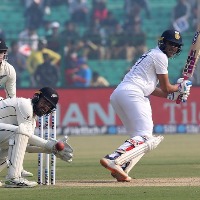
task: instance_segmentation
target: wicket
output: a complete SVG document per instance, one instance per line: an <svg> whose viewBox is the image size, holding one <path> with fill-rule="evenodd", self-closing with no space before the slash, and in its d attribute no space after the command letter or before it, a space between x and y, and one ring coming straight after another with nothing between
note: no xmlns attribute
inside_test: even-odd
<svg viewBox="0 0 200 200"><path fill-rule="evenodd" d="M50 154L38 153L38 184L40 184L49 185L51 182L51 185L55 185L56 167L56 158L54 154L48 155ZM38 136L47 140L51 137L51 138L56 139L56 111L53 111L51 115L48 115L43 117L39 117L38 122L38 127L39 131ZM51 181L49 181L49 180L51 176ZM45 165L45 166L43 165L44 163ZM51 163L50 161L51 158ZM43 173L44 170L44 175ZM43 180L44 177L44 182ZM50 173L50 177L49 175Z"/></svg>

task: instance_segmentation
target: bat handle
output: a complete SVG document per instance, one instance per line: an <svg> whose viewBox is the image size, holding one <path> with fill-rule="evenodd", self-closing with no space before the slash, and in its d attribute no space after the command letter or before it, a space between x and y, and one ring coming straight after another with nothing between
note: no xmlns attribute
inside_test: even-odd
<svg viewBox="0 0 200 200"><path fill-rule="evenodd" d="M181 102L182 96L184 95L180 94L177 99L176 102L176 104L180 104Z"/></svg>
<svg viewBox="0 0 200 200"><path fill-rule="evenodd" d="M180 104L181 102L181 101L183 94L180 94L177 99L176 102L176 104ZM187 80L189 78L185 76L184 75L184 80Z"/></svg>

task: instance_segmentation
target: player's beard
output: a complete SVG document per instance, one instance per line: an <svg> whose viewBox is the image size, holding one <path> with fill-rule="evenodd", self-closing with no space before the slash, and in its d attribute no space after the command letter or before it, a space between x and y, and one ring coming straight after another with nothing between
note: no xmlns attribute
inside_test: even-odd
<svg viewBox="0 0 200 200"><path fill-rule="evenodd" d="M177 51L178 50L173 47L168 47L168 49L166 49L167 54L168 58L171 58L176 55Z"/></svg>
<svg viewBox="0 0 200 200"><path fill-rule="evenodd" d="M40 117L46 114L46 112L37 105L36 104L33 108L34 110L34 114L35 114Z"/></svg>

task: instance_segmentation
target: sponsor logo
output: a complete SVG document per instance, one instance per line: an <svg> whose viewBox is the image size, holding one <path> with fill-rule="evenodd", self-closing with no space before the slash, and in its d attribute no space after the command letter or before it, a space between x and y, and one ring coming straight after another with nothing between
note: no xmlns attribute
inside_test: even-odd
<svg viewBox="0 0 200 200"><path fill-rule="evenodd" d="M179 40L180 38L180 33L177 31L175 31L175 39Z"/></svg>

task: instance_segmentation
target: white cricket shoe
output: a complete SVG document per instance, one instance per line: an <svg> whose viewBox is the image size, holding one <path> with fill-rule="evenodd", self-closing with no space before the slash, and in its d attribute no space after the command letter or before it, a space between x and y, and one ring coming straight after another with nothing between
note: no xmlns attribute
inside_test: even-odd
<svg viewBox="0 0 200 200"><path fill-rule="evenodd" d="M111 160L106 158L102 158L100 161L101 165L105 167L106 168L111 171L111 175L115 178L116 178L118 182L129 182L131 181L131 177L128 176L128 174L126 174L120 166L115 164L114 160Z"/></svg>
<svg viewBox="0 0 200 200"><path fill-rule="evenodd" d="M9 179L5 181L5 187L8 188L30 188L34 187L38 185L37 182L31 181L29 181L23 178L16 178L12 179Z"/></svg>
<svg viewBox="0 0 200 200"><path fill-rule="evenodd" d="M27 171L23 169L21 173L21 176L24 177L33 177L33 174L32 173Z"/></svg>

